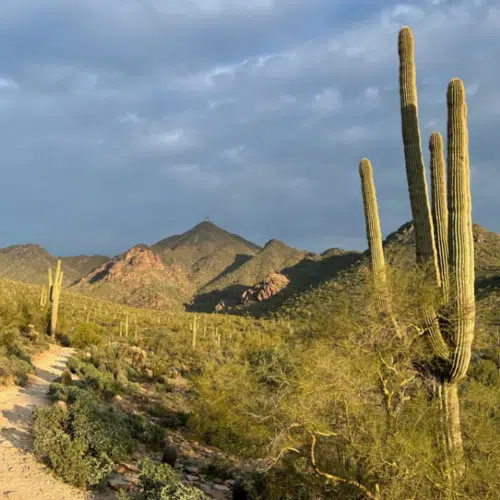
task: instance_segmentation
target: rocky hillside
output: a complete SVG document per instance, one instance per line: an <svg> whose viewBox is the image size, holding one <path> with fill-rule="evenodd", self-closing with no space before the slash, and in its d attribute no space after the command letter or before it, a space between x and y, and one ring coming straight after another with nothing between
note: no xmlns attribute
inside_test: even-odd
<svg viewBox="0 0 500 500"><path fill-rule="evenodd" d="M500 234L489 231L477 224L473 224L475 259L475 266L476 278L479 280L489 279L500 275ZM409 259L413 258L414 254L415 237L413 224L410 221L402 226L396 231L388 235L384 243L389 252L391 247L398 248L403 251L407 251Z"/></svg>
<svg viewBox="0 0 500 500"><path fill-rule="evenodd" d="M179 308L191 301L194 293L194 288L182 266L175 264L166 265L161 257L147 248L138 246L130 249L123 256L119 256L104 264L70 286L69 290L91 296L98 297L132 306L158 309L162 308Z"/></svg>
<svg viewBox="0 0 500 500"><path fill-rule="evenodd" d="M500 234L489 231L474 223L473 228L475 247L475 260L476 282L480 298L484 300L498 301L500 286ZM286 315L295 310L317 310L319 302L330 300L335 291L335 272L332 278L318 281L317 286L313 286L306 290L298 293L290 293L290 287L285 288L286 293L280 300L281 313ZM384 242L384 252L389 263L397 254L399 263L407 261L409 266L415 262L415 239L413 223L409 222L403 225L396 231L388 235ZM268 312L273 304L274 297L265 303L258 305L257 311L261 313L263 306ZM358 254L358 261L361 262L363 258L368 256L367 251L362 254ZM332 255L330 259L336 258ZM353 264L358 265L355 260Z"/></svg>
<svg viewBox="0 0 500 500"><path fill-rule="evenodd" d="M229 270L222 274L202 288L201 292L209 292L215 290L223 290L236 285L247 287L252 286L266 278L269 273L278 272L285 268L294 266L303 259L310 253L289 247L279 240L271 239L259 252L235 269Z"/></svg>
<svg viewBox="0 0 500 500"><path fill-rule="evenodd" d="M15 245L0 249L0 277L36 284L47 283L48 267L55 268L57 263L58 257L51 255L47 250L36 244L26 244L22 245ZM77 280L105 262L109 261L109 257L101 255L82 255L73 257L61 257L64 273L64 284L68 285Z"/></svg>

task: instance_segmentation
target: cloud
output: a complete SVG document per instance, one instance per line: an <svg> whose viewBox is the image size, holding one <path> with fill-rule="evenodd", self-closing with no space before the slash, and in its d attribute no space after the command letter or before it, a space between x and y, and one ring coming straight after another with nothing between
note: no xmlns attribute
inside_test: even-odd
<svg viewBox="0 0 500 500"><path fill-rule="evenodd" d="M474 219L492 230L499 231L497 193L500 186L500 172L496 166L496 132L500 124L500 93L498 80L500 1L457 0L414 2L311 0L307 2L272 0L125 0L23 1L5 0L0 13L0 130L5 192L0 210L12 214L2 230L0 246L33 240L62 255L89 252L117 253L139 241L152 242L170 234L182 232L210 214L212 220L231 231L262 243L274 237L300 248L321 251L330 246L366 248L358 172L359 159L366 155L373 163L385 235L410 218L402 147L398 85L397 32L405 24L412 26L415 36L422 141L426 157L428 136L436 129L446 135L446 87L451 77L462 77L468 90Z"/></svg>

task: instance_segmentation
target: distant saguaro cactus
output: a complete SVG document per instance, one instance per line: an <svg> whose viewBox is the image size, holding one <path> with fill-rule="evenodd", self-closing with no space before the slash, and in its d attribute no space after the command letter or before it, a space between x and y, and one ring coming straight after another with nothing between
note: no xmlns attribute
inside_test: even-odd
<svg viewBox="0 0 500 500"><path fill-rule="evenodd" d="M59 305L60 295L61 290L62 286L63 276L63 272L61 269L61 260L58 260L57 264L54 279L52 276L52 271L50 268L48 273L49 279L49 299L51 303L51 307L50 326L49 332L51 336L55 337L57 330L57 325Z"/></svg>
<svg viewBox="0 0 500 500"><path fill-rule="evenodd" d="M41 309L44 309L46 307L47 303L48 294L48 290L46 286L42 286L41 290L40 301L40 305Z"/></svg>

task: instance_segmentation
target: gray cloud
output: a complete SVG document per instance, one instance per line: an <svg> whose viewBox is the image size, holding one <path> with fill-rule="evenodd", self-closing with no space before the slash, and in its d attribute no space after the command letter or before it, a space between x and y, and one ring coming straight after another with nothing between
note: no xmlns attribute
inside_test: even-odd
<svg viewBox="0 0 500 500"><path fill-rule="evenodd" d="M415 31L420 113L424 148L432 130L446 131L445 89L451 77L462 77L468 90L471 157L475 220L491 230L500 231L497 200L500 178L494 147L500 120L500 91L496 86L500 45L496 32L500 19L500 1L433 1L388 6L385 1L357 1L355 16L352 2L324 0L186 1L158 0L78 0L5 1L0 16L0 126L4 171L1 210L5 214L0 246L35 240L57 254L92 252L114 254L138 242L151 243L167 235L182 232L209 215L214 222L261 244L275 236L296 247L319 251L332 246L365 248L365 240L358 172L359 159L367 155L373 162L384 232L388 233L410 218L402 151L398 88L397 32L406 23Z"/></svg>

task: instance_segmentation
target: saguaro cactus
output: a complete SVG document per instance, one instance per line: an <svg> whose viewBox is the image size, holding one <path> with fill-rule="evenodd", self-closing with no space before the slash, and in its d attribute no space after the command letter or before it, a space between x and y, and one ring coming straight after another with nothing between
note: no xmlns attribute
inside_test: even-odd
<svg viewBox="0 0 500 500"><path fill-rule="evenodd" d="M196 313L193 317L193 321L191 327L191 331L192 337L191 341L192 345L192 349L195 350L196 348L197 339L198 325L198 319L196 315Z"/></svg>
<svg viewBox="0 0 500 500"><path fill-rule="evenodd" d="M54 280L52 276L52 271L53 270L49 269L49 299L51 303L51 307L50 328L49 332L51 336L55 337L57 329L57 324L59 304L60 294L62 286L63 276L63 272L61 269L61 260L58 260L55 273Z"/></svg>
<svg viewBox="0 0 500 500"><path fill-rule="evenodd" d="M385 262L382 243L382 238L376 193L373 177L373 171L371 162L365 158L360 161L359 168L362 190L367 237L370 254L371 267L376 281L382 283L386 283Z"/></svg>
<svg viewBox="0 0 500 500"><path fill-rule="evenodd" d="M371 162L365 158L360 161L359 170L361 181L367 237L370 254L370 262L373 275L374 284L380 301L380 309L382 313L388 316L395 330L396 336L401 337L400 329L392 310L392 306L388 291L385 261L382 242L382 237L376 192L373 176L373 171Z"/></svg>
<svg viewBox="0 0 500 500"><path fill-rule="evenodd" d="M444 163L441 137L434 133L430 140L434 222L430 216L424 166L421 152L418 126L413 37L410 28L405 27L399 32L400 82L401 108L403 127L403 138L408 182L417 246L417 263L429 262L435 272L437 286L441 287L446 308L445 328L448 345L444 342L437 320L432 318L433 311L429 309L424 313L424 323L430 333L429 338L436 354L445 360L438 376L441 385L442 407L444 413L445 433L444 440L448 459L454 474L463 472L463 450L460 423L457 384L465 375L470 361L475 322L474 271L474 254L472 228L469 155L468 150L467 110L463 83L458 79L454 79L449 83L447 95L448 116L447 173L448 186L445 185Z"/></svg>

